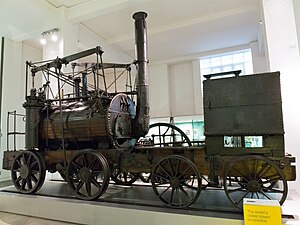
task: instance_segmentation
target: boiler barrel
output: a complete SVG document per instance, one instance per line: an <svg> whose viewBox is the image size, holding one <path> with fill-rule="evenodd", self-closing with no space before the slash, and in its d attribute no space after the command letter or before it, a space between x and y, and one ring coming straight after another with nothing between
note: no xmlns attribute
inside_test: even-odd
<svg viewBox="0 0 300 225"><path fill-rule="evenodd" d="M92 112L90 108L82 110L63 110L61 114L58 110L50 115L49 118L44 118L41 127L41 140L44 142L56 140L59 142L63 137L69 143L73 143L87 142L95 140L99 140L107 137L106 124L106 116L99 112Z"/></svg>

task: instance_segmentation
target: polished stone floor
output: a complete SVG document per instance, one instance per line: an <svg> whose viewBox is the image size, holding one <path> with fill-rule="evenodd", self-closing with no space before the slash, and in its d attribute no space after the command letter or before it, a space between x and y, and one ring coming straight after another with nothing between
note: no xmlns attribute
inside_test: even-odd
<svg viewBox="0 0 300 225"><path fill-rule="evenodd" d="M76 225L73 223L62 222L58 221L45 219L35 217L31 217L23 215L16 214L3 212L0 212L0 225Z"/></svg>
<svg viewBox="0 0 300 225"><path fill-rule="evenodd" d="M213 188L202 190L200 196L196 202L187 209L175 209L164 206L162 202L155 195L150 185L140 182L131 186L116 185L112 182L109 186L105 194L97 201L87 201L77 200L72 194L67 184L61 180L54 179L46 181L41 189L34 195L25 195L30 198L37 198L41 197L61 199L61 201L72 202L80 203L78 204L102 206L115 207L127 209L134 209L143 210L151 212L163 212L177 214L197 216L235 220L243 220L243 216L241 212L231 205L223 189ZM73 223L69 223L26 216L8 213L0 212L0 225L38 225L54 225L75 224ZM12 197L25 196L18 193L14 187L8 182L4 187L0 188L0 194L11 195ZM298 204L300 201L294 201L294 196L299 196L296 191L287 201L292 200L288 205ZM298 220L292 222L300 222ZM287 212L289 213L290 209Z"/></svg>

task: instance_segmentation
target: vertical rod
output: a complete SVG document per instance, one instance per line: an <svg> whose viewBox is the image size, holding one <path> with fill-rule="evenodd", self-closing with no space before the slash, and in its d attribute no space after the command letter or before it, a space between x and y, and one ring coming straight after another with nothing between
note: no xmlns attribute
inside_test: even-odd
<svg viewBox="0 0 300 225"><path fill-rule="evenodd" d="M61 134L62 147L64 156L64 168L66 168L67 164L67 160L65 148L64 135L64 125L63 120L62 105L62 101L60 89L60 79L59 75L61 74L59 70L59 73L57 73L57 68L56 70L56 74L58 75L57 78L58 88L59 104L60 111L61 127L62 136Z"/></svg>
<svg viewBox="0 0 300 225"><path fill-rule="evenodd" d="M105 76L103 64L102 54L100 54L100 60L102 72L103 79L105 91L107 95L108 92L106 84Z"/></svg>
<svg viewBox="0 0 300 225"><path fill-rule="evenodd" d="M17 110L13 111L14 119L14 150L16 150L16 111Z"/></svg>
<svg viewBox="0 0 300 225"><path fill-rule="evenodd" d="M28 73L29 63L30 62L26 61L26 70L25 85L25 99L26 101L26 97L28 92Z"/></svg>
<svg viewBox="0 0 300 225"><path fill-rule="evenodd" d="M2 89L3 79L4 63L4 49L5 39L6 38L2 37L1 44L1 54L0 71L0 133L1 131L1 126L2 110Z"/></svg>
<svg viewBox="0 0 300 225"><path fill-rule="evenodd" d="M9 120L10 112L8 112L7 117L7 150L9 150Z"/></svg>
<svg viewBox="0 0 300 225"><path fill-rule="evenodd" d="M114 73L115 87L115 93L117 93L117 86L116 73L116 69L114 66Z"/></svg>
<svg viewBox="0 0 300 225"><path fill-rule="evenodd" d="M97 78L96 82L96 86L97 92L98 94L100 86L99 83L99 55L97 52L96 57L96 61L97 59L96 64L96 80Z"/></svg>

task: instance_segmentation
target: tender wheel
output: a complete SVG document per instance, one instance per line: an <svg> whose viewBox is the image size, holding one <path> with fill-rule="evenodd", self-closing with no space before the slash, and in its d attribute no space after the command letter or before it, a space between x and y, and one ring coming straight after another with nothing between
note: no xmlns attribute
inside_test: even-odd
<svg viewBox="0 0 300 225"><path fill-rule="evenodd" d="M155 123L150 125L148 134L147 134L145 139L146 141L145 145L151 145L163 147L164 146L170 146L174 147L179 146L192 146L191 142L189 138L182 130L175 126L171 124L167 123Z"/></svg>
<svg viewBox="0 0 300 225"><path fill-rule="evenodd" d="M139 142L140 145L151 146L161 146L159 147L168 146L192 146L190 139L188 137L182 130L175 126L171 124L165 123L156 123L150 125L148 134L143 138L140 139Z"/></svg>
<svg viewBox="0 0 300 225"><path fill-rule="evenodd" d="M269 199L278 200L280 204L283 204L287 196L287 182L282 171L276 163L262 156L245 156L236 159L229 164L225 172L224 177L224 188L227 196L232 203L232 204L241 209L242 207L243 198Z"/></svg>
<svg viewBox="0 0 300 225"><path fill-rule="evenodd" d="M45 164L41 156L37 153L33 151L21 151L19 155L17 155L12 164L11 173L12 180L14 185L19 192L24 193L34 193L38 191L42 186L45 179L46 172L45 168Z"/></svg>
<svg viewBox="0 0 300 225"><path fill-rule="evenodd" d="M118 169L115 169L111 177L114 182L119 185L131 185L137 180L138 176L138 174L128 173L130 172L122 172Z"/></svg>
<svg viewBox="0 0 300 225"><path fill-rule="evenodd" d="M75 196L80 199L87 200L93 200L99 198L106 190L109 184L109 176L110 178L109 166L104 156L96 151L90 150L84 150L76 154L71 160L67 168L67 181Z"/></svg>
<svg viewBox="0 0 300 225"><path fill-rule="evenodd" d="M181 208L186 207L190 205L196 201L200 194L202 185L201 176L193 162L186 158L178 155L171 155L173 156L168 156L159 161L154 167L152 171L151 181L153 190L160 200L166 204L171 207L177 208Z"/></svg>

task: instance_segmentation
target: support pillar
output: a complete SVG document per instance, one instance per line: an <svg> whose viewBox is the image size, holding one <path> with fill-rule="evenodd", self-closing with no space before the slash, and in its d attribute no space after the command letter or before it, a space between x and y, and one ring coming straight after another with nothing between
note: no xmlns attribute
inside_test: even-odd
<svg viewBox="0 0 300 225"><path fill-rule="evenodd" d="M293 3L293 0L261 0L263 10L266 41L267 44L266 49L271 71L281 71L281 84L283 108L283 116L285 131L285 146L286 152L291 153L299 162L300 156L300 152L298 149L300 145L299 132L300 134L300 122L299 118L300 112L299 102L300 90L299 86L300 82L300 68L299 43L297 37L297 32L295 22ZM297 171L298 177L297 182L290 183L290 187L293 188L299 187L300 181L299 177L300 171L299 164L298 162Z"/></svg>

